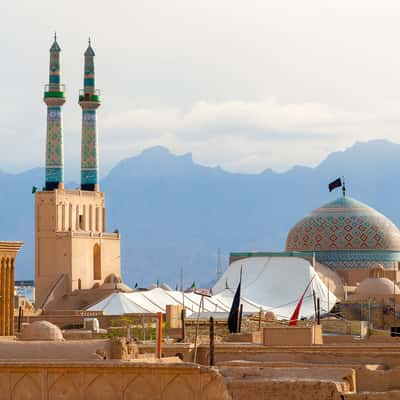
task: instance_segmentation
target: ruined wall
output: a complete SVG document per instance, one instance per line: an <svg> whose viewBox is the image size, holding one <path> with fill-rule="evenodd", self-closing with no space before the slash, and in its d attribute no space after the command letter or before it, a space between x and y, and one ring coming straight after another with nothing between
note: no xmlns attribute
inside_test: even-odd
<svg viewBox="0 0 400 400"><path fill-rule="evenodd" d="M346 363L357 364L383 364L389 368L400 366L400 356L399 347L394 344L377 344L368 345L362 344L350 343L341 345L289 346L280 346L272 347L253 344L227 344L217 345L215 351L215 358L217 363L227 361L238 360L261 361L282 361L305 362L313 362L329 364L341 364ZM200 363L207 365L208 361L209 348L205 345L200 345L198 351L197 358Z"/></svg>
<svg viewBox="0 0 400 400"><path fill-rule="evenodd" d="M283 327L265 328L263 330L263 344L267 346L280 346L283 345L302 346L316 345L314 344L322 345L322 332L321 325L314 325L309 327L289 327L281 326Z"/></svg>
<svg viewBox="0 0 400 400"><path fill-rule="evenodd" d="M399 306L396 306L396 315L394 315L393 306L386 305L378 303L374 303L368 304L368 301L361 302L357 302L340 303L338 307L338 311L343 318L347 320L352 320L371 321L372 327L376 329L390 329L391 326L399 326L398 314Z"/></svg>
<svg viewBox="0 0 400 400"><path fill-rule="evenodd" d="M152 399L175 400L226 400L230 398L220 375L215 371L205 367L183 364L158 364L111 362L83 363L67 363L58 361L43 363L1 363L0 368L0 399L23 400L29 399L40 400L54 400L58 399L69 400L97 399L106 400L145 400Z"/></svg>
<svg viewBox="0 0 400 400"><path fill-rule="evenodd" d="M278 380L255 380L252 382L241 381L239 380L227 383L233 400L239 400L243 399L254 400L260 399L277 400L342 400L343 398L340 389L334 382L312 381Z"/></svg>
<svg viewBox="0 0 400 400"><path fill-rule="evenodd" d="M73 326L79 326L83 327L85 317L97 318L99 321L100 328L106 329L122 320L130 320L132 324L142 327L142 321L144 321L146 329L150 326L155 324L156 318L156 314L125 314L124 316L116 315L102 315L102 313L86 311L72 310L58 310L55 312L46 313L35 316L27 316L23 318L22 323L31 323L35 321L48 321L58 326L62 329L69 329ZM14 325L17 326L18 319L16 315L14 319Z"/></svg>
<svg viewBox="0 0 400 400"><path fill-rule="evenodd" d="M342 399L345 400L396 400L400 400L400 391L393 391L389 392L374 392L362 393L348 394L344 395Z"/></svg>
<svg viewBox="0 0 400 400"><path fill-rule="evenodd" d="M400 367L396 367L392 369L387 369L375 370L371 368L366 367L358 371L358 382L359 391L370 392L385 391L400 390Z"/></svg>
<svg viewBox="0 0 400 400"><path fill-rule="evenodd" d="M354 321L338 319L322 319L321 322L322 328L324 333L333 333L341 335L355 335L360 336L364 339L368 334L368 321Z"/></svg>

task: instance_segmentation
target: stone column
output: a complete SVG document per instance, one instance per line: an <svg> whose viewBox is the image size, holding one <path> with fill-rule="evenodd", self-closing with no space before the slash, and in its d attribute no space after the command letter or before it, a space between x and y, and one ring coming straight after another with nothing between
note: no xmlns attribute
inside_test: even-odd
<svg viewBox="0 0 400 400"><path fill-rule="evenodd" d="M14 268L15 260L13 257L10 262L10 269L9 267L10 275L10 286L9 284L10 292L10 298L9 317L9 336L12 336L14 332Z"/></svg>
<svg viewBox="0 0 400 400"><path fill-rule="evenodd" d="M76 206L75 215L75 230L78 231L80 230L79 221L79 205Z"/></svg>
<svg viewBox="0 0 400 400"><path fill-rule="evenodd" d="M84 204L82 207L82 227L85 232L87 231L87 227L88 217L87 219L88 213L87 206Z"/></svg>
<svg viewBox="0 0 400 400"><path fill-rule="evenodd" d="M106 211L105 207L103 207L102 212L102 217L101 232L106 232Z"/></svg>
<svg viewBox="0 0 400 400"><path fill-rule="evenodd" d="M88 230L92 232L94 230L94 226L93 221L94 220L93 215L93 207L90 203L89 208L89 226Z"/></svg>
<svg viewBox="0 0 400 400"><path fill-rule="evenodd" d="M74 230L73 225L73 208L72 204L69 204L69 216L68 214L69 219L69 223L68 230L72 231Z"/></svg>
<svg viewBox="0 0 400 400"><path fill-rule="evenodd" d="M63 232L66 230L66 207L65 203L63 204L62 205L62 221L61 228Z"/></svg>
<svg viewBox="0 0 400 400"><path fill-rule="evenodd" d="M8 336L9 328L9 317L8 313L9 307L9 283L10 285L9 278L9 273L10 265L9 267L10 262L8 257L6 260L5 275L4 286L5 284L4 297L4 305L3 309L4 311L3 315L4 315L5 326L4 335Z"/></svg>
<svg viewBox="0 0 400 400"><path fill-rule="evenodd" d="M96 207L95 212L95 228L96 232L99 232L100 230L100 208L98 207Z"/></svg>

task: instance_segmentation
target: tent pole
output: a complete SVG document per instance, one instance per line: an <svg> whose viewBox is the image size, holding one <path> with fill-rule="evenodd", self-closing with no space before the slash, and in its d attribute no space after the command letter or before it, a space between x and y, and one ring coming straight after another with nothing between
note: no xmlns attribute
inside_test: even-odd
<svg viewBox="0 0 400 400"><path fill-rule="evenodd" d="M209 362L210 366L214 366L215 362L215 343L214 338L215 340L214 325L214 318L211 316L209 320L209 325L210 323L209 330L209 336L210 348L209 350L210 354L210 358Z"/></svg>
<svg viewBox="0 0 400 400"><path fill-rule="evenodd" d="M243 304L240 304L239 308L238 323L238 333L242 332L241 331L242 318L243 308Z"/></svg>
<svg viewBox="0 0 400 400"><path fill-rule="evenodd" d="M199 307L196 324L195 338L194 349L194 361L192 362L196 363L197 355L197 343L199 324L200 314L204 296L201 296L201 301L200 299Z"/></svg>

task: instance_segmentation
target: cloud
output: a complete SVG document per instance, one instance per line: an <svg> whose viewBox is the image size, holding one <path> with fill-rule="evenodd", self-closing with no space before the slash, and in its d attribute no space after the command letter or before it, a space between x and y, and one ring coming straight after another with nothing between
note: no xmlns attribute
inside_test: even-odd
<svg viewBox="0 0 400 400"><path fill-rule="evenodd" d="M64 107L66 172L73 170L78 178L80 151L80 108L76 100L82 84L83 52L90 34L96 53L96 82L102 91L103 104L99 111L100 150L103 173L121 159L138 153L148 146L163 145L178 153L191 152L198 163L221 166L232 171L257 172L269 167L281 170L296 164L314 165L331 152L345 148L355 142L376 138L398 139L400 107L398 103L400 54L393 50L400 33L400 4L392 0L383 4L370 0L338 1L327 6L318 0L268 2L260 0L245 2L226 0L186 0L131 2L115 0L112 8L106 0L86 0L79 8L71 6L71 2L59 2L56 11L51 0L35 2L23 1L9 2L2 9L2 28L7 34L0 37L3 59L0 81L2 92L0 130L0 168L15 171L43 164L45 147L45 106L41 100L43 86L48 80L48 50L51 44L53 31L57 29L62 50L62 80L67 86L67 102ZM88 14L96 23L89 26L82 16Z"/></svg>
<svg viewBox="0 0 400 400"><path fill-rule="evenodd" d="M315 165L332 151L349 146L356 140L365 140L393 133L398 122L394 117L399 107L393 107L393 112L388 115L376 115L337 109L325 104L311 103L283 104L273 98L264 101L256 102L231 101L225 102L213 102L199 101L187 110L176 108L139 108L107 114L101 124L103 129L110 133L103 140L107 150L114 160L135 154L148 147L156 145L163 145L178 153L192 152L195 160L203 164L214 166L219 165L228 170L244 172L258 172L268 168L283 170L296 164Z"/></svg>
<svg viewBox="0 0 400 400"><path fill-rule="evenodd" d="M280 104L274 98L261 102L249 102L235 101L216 103L201 101L194 104L192 108L185 112L176 108L154 109L146 109L140 108L107 115L102 124L109 129L126 129L142 131L143 135L150 136L168 132L173 132L193 138L204 138L219 135L233 134L245 132L249 135L263 136L290 131L304 132L305 135L320 135L322 130L328 133L330 126L335 125L337 129L341 126L346 126L367 117L360 114L331 109L328 105L314 103L294 104Z"/></svg>
<svg viewBox="0 0 400 400"><path fill-rule="evenodd" d="M282 133L294 130L308 132L309 134L318 133L320 129L335 122L337 123L350 122L360 117L356 114L330 109L327 105L311 103L297 104L281 104L272 98L263 102L233 102L215 103L199 102L184 116L182 130L202 134L202 132L242 132L246 131L250 134L257 133L258 137L274 133Z"/></svg>
<svg viewBox="0 0 400 400"><path fill-rule="evenodd" d="M100 164L103 176L121 159L133 156L149 147L163 145L178 154L191 152L195 161L201 164L221 167L232 172L256 173L268 168L283 171L295 165L316 165L330 153L350 146L356 141L384 138L396 141L399 126L400 105L395 103L387 104L382 111L371 113L339 109L326 104L314 103L282 103L273 97L263 101L223 101L219 102L197 101L190 107L128 107L124 110L111 111L107 109L101 110L98 120L100 141ZM19 131L4 119L1 125L3 147L0 148L1 168L8 170L19 170L42 165L44 161L45 127L44 111L42 113L42 127ZM67 109L65 117L65 147L66 173L69 179L79 179L80 149L80 113ZM21 146L17 154L6 150L15 146L17 133L25 140L34 140L36 152L32 154L30 146ZM14 167L19 163L19 168Z"/></svg>

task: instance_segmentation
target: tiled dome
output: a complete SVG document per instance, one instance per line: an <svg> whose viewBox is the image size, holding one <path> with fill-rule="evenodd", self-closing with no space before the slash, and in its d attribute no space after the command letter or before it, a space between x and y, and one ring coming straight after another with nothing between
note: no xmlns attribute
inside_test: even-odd
<svg viewBox="0 0 400 400"><path fill-rule="evenodd" d="M374 209L358 201L348 197L341 197L315 210L308 216L299 221L289 232L286 243L286 251L311 251L370 250L385 250L400 251L400 231L389 219Z"/></svg>

